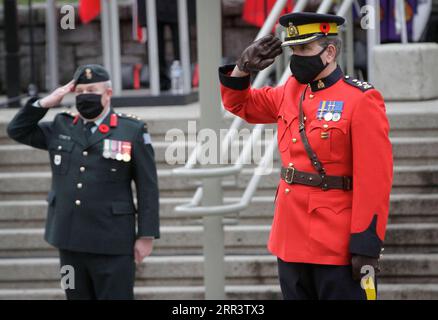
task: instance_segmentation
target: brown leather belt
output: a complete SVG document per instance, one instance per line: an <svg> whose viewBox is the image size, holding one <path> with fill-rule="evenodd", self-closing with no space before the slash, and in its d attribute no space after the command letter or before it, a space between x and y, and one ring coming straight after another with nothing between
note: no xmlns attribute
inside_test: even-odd
<svg viewBox="0 0 438 320"><path fill-rule="evenodd" d="M321 187L321 189L325 191L331 189L352 190L352 178L348 176L334 176L314 174L305 172L299 171L292 167L284 168L286 167L281 167L281 177L286 183L291 184L299 184L311 186L316 187Z"/></svg>

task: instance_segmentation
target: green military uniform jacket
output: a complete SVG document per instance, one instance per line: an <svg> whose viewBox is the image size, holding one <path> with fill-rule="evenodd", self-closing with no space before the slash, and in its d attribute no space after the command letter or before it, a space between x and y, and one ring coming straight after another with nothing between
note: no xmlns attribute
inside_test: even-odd
<svg viewBox="0 0 438 320"><path fill-rule="evenodd" d="M40 149L48 150L52 172L52 183L48 198L48 213L45 232L46 241L60 249L91 253L124 255L133 253L134 241L139 237L159 237L159 197L157 175L152 144L144 138L148 136L145 123L137 119L114 113L112 109L102 122L106 130L96 130L87 140L82 119L65 112L57 114L52 122L40 122L49 109L31 106L38 98L31 98L12 120L8 126L8 136L19 142ZM105 139L130 142L131 147L131 160L126 162L103 157ZM137 208L134 204L132 182L136 183Z"/></svg>

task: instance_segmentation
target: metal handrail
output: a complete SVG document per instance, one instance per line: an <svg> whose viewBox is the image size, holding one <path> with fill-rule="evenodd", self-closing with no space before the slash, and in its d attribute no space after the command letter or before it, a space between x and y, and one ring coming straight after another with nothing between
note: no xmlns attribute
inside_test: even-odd
<svg viewBox="0 0 438 320"><path fill-rule="evenodd" d="M278 131L276 131L273 140L266 149L262 158L248 184L239 202L229 204L213 206L199 206L203 194L202 187L198 187L190 202L175 207L173 211L192 217L201 217L206 215L213 216L224 215L230 213L235 213L247 208L257 188L262 175L260 173L265 171L269 162L277 146L276 139ZM224 168L194 169L190 167L195 164L189 163L183 168L174 169L173 173L178 175L203 177L220 176L238 172L242 169L243 164L239 162L230 167ZM271 67L259 73L252 87L261 86L273 68L271 64ZM345 16L354 0L344 0L337 12L338 15ZM317 11L319 13L327 13L332 4L332 0L323 0ZM263 124L256 124L250 138L254 141L254 137L259 137L261 130L266 126ZM290 69L286 67L282 76L277 85L283 85L290 75ZM240 154L239 159L243 159L247 157L248 149L250 152L251 143L247 143ZM238 128L243 121L240 117L235 117L230 128ZM295 13L298 9L302 10L307 2L307 0L299 0L294 8ZM197 146L193 151L190 157L196 159ZM259 33L260 35L263 30L271 30L273 25L268 28L262 28ZM232 137L227 135L222 143L227 139ZM281 2L277 1L276 5Z"/></svg>
<svg viewBox="0 0 438 320"><path fill-rule="evenodd" d="M245 209L249 204L253 195L256 190L262 174L266 169L269 159L271 159L277 146L276 139L277 135L277 131L276 131L272 141L267 148L260 162L248 184L240 201L236 203L214 206L198 206L202 198L202 187L198 187L191 201L187 204L180 205L174 208L174 211L178 213L183 213L188 216L194 217L198 217L206 215L223 215L229 213L234 213ZM290 75L290 71L286 70L279 82L279 85L284 84ZM264 128L265 124L259 124L255 126L252 136L254 136ZM250 142L245 145L251 147ZM242 153L244 153L243 149Z"/></svg>

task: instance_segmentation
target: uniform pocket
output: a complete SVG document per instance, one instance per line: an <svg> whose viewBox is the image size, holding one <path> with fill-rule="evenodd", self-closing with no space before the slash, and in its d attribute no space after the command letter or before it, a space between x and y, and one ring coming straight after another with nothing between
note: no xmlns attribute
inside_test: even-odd
<svg viewBox="0 0 438 320"><path fill-rule="evenodd" d="M316 192L309 193L308 214L310 214L310 223L309 236L311 240L312 249L316 255L347 255L350 235L352 199L352 193L343 191L333 190L334 191Z"/></svg>
<svg viewBox="0 0 438 320"><path fill-rule="evenodd" d="M348 122L345 118L338 121L328 121L330 122L315 119L310 123L308 137L309 143L319 159L323 162L332 162L341 160L344 158L347 145Z"/></svg>
<svg viewBox="0 0 438 320"><path fill-rule="evenodd" d="M280 152L283 152L287 150L289 146L289 144L292 138L292 124L297 118L298 117L294 115L290 115L286 113L282 113L278 115L277 120L277 126L278 130L277 132L278 148Z"/></svg>
<svg viewBox="0 0 438 320"><path fill-rule="evenodd" d="M130 202L113 202L112 205L112 213L115 215L130 215L135 214L136 211L135 208L134 204Z"/></svg>
<svg viewBox="0 0 438 320"><path fill-rule="evenodd" d="M70 141L56 140L52 140L48 146L50 158L50 162L53 174L63 175L67 173L70 165L71 154L74 147L74 142Z"/></svg>

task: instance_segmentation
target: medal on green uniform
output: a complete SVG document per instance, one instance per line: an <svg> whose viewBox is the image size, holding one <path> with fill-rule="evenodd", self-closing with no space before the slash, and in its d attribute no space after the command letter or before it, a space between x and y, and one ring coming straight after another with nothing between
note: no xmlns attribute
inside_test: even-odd
<svg viewBox="0 0 438 320"><path fill-rule="evenodd" d="M131 161L131 156L132 146L131 142L127 141L122 141L106 139L104 141L103 147L103 151L102 156L107 159L114 159L120 161L128 162Z"/></svg>
<svg viewBox="0 0 438 320"><path fill-rule="evenodd" d="M116 160L121 161L123 160L122 149L122 141L117 141L116 144L117 142L117 147Z"/></svg>
<svg viewBox="0 0 438 320"><path fill-rule="evenodd" d="M110 158L112 159L116 159L117 149L117 141L113 140L111 140L111 153Z"/></svg>
<svg viewBox="0 0 438 320"><path fill-rule="evenodd" d="M122 144L122 149L123 161L125 162L129 162L131 159L131 151L132 147L131 142L125 141L123 141Z"/></svg>
<svg viewBox="0 0 438 320"><path fill-rule="evenodd" d="M103 154L102 154L104 158L109 159L111 156L110 144L110 140L109 139L105 139L104 141L104 145Z"/></svg>

